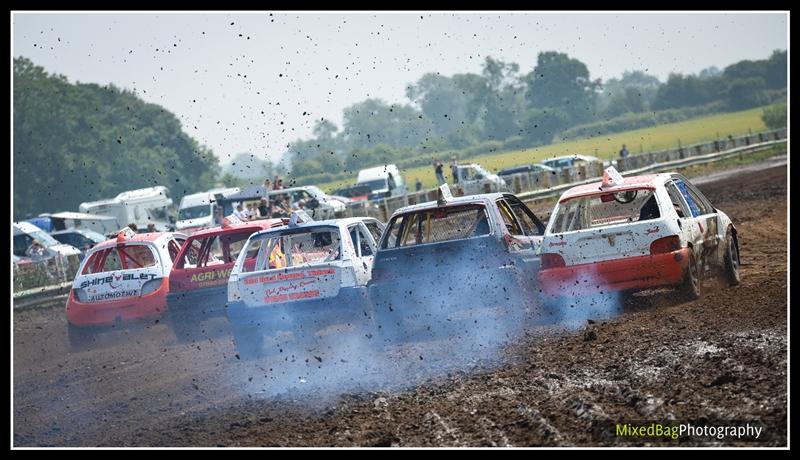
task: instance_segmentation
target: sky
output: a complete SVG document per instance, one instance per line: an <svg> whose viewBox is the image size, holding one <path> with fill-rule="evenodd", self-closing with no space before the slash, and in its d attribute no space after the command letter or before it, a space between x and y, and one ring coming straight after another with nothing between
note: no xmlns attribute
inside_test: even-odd
<svg viewBox="0 0 800 460"><path fill-rule="evenodd" d="M774 49L788 49L787 13L554 13L519 12L515 13L349 12L264 12L246 13L12 13L13 57L25 56L51 73L63 74L72 82L109 84L135 91L144 100L162 105L181 119L185 132L212 149L224 165L236 153L251 152L277 162L289 141L310 137L315 120L324 118L341 127L343 108L368 98L379 98L390 103L409 103L404 89L429 71L448 76L458 73L480 73L485 56L519 64L521 74L532 70L541 51L560 51L587 64L592 79L620 77L625 70L643 70L664 81L670 73L695 73L711 66L722 68L742 59L766 59Z"/></svg>

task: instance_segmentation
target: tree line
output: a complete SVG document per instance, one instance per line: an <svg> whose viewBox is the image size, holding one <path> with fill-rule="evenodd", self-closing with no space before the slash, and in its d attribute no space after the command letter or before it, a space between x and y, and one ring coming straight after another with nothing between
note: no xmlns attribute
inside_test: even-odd
<svg viewBox="0 0 800 460"><path fill-rule="evenodd" d="M68 82L65 76L50 74L26 58L20 57L13 60L13 175L14 219L23 219L45 212L76 210L81 202L114 197L122 191L157 185L166 185L177 200L184 194L210 188L215 184L219 171L218 161L210 149L200 144L184 132L178 117L158 105L144 102L135 93L112 86Z"/></svg>
<svg viewBox="0 0 800 460"><path fill-rule="evenodd" d="M671 74L665 83L642 71L631 71L605 82L592 78L586 64L563 53L550 51L540 53L534 68L525 74L517 64L486 57L480 74L467 73L445 76L438 73L428 73L406 88L407 103L391 103L372 98L344 108L342 128L325 119L316 120L311 138L289 143L281 161L301 183L345 177L361 168L387 162L415 164L445 152L457 151L467 155L490 152L494 149L524 148L551 143L562 134L572 137L628 130L670 120L680 120L710 112L742 110L785 99L787 82L787 51L776 51L766 60L744 60L720 70L712 66L695 75Z"/></svg>

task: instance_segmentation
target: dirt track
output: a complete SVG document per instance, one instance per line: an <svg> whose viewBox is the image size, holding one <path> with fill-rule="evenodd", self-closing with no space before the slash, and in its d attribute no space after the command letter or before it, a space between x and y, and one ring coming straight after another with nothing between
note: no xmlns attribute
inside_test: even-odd
<svg viewBox="0 0 800 460"><path fill-rule="evenodd" d="M165 324L154 324L141 331L119 332L100 338L94 350L69 352L64 315L61 306L14 313L14 446L96 446L100 445L153 446L296 446L300 445L433 446L644 445L651 440L610 438L612 423L738 421L764 426L759 442L740 445L786 445L787 299L786 166L761 171L748 177L734 176L699 186L714 204L732 217L742 239L742 286L731 289L709 282L702 300L681 304L666 293L635 297L618 318L583 321L579 330L537 329L526 340L503 351L501 362L491 349L467 353L444 340L365 352L362 338L355 338L348 348L337 343L338 331L322 332L329 344L312 351L283 349L261 361L237 360L231 338L224 334L191 344L179 344ZM224 327L223 323L210 323L209 331Z"/></svg>

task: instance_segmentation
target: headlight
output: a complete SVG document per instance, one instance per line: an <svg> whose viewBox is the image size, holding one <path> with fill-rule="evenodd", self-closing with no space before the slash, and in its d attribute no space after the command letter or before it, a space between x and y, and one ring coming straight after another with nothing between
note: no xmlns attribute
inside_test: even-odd
<svg viewBox="0 0 800 460"><path fill-rule="evenodd" d="M88 300L88 296L86 293L86 291L80 288L76 288L74 289L73 290L73 294L76 299L80 302L87 302Z"/></svg>
<svg viewBox="0 0 800 460"><path fill-rule="evenodd" d="M144 284L141 289L141 296L144 296L154 292L161 286L163 280L162 278L158 278L149 281Z"/></svg>

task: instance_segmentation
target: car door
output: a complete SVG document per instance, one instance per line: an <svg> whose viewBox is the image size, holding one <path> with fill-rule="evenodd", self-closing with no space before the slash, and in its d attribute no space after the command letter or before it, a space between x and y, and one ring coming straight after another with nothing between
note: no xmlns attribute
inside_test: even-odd
<svg viewBox="0 0 800 460"><path fill-rule="evenodd" d="M518 212L526 216L524 221L519 218L513 207L525 206L520 202L514 202L514 199L507 197L496 200L496 203L501 217L505 225L506 231L504 238L509 251L522 262L525 278L533 283L536 278L536 274L540 267L540 257L537 251L541 244L541 235L534 235L534 230L529 229L527 233L525 229L531 225L532 219L520 209ZM540 228L533 226L541 233Z"/></svg>
<svg viewBox="0 0 800 460"><path fill-rule="evenodd" d="M703 268L717 251L721 237L719 230L719 216L715 209L710 204L699 192L696 188L686 180L677 176L674 180L675 185L688 205L689 211L691 215L691 222L690 224L692 231L694 251L699 260L703 262Z"/></svg>
<svg viewBox="0 0 800 460"><path fill-rule="evenodd" d="M358 285L365 285L371 277L371 273L376 249L376 243L367 227L362 223L350 225L348 228L358 259L353 262Z"/></svg>
<svg viewBox="0 0 800 460"><path fill-rule="evenodd" d="M507 195L505 199L518 221L522 229L523 235L517 238L523 240L526 244L524 248L520 250L520 256L527 267L526 274L534 286L537 282L537 274L541 265L541 246L546 225L520 200L516 197L512 195Z"/></svg>

